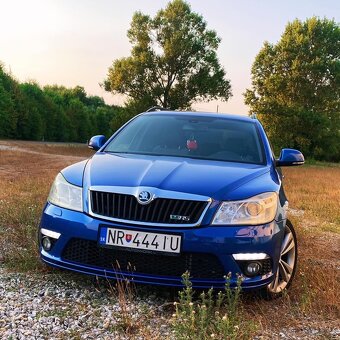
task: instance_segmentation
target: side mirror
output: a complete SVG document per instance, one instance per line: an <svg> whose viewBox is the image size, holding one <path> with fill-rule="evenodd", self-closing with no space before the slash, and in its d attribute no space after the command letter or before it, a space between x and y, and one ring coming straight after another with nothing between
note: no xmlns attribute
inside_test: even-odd
<svg viewBox="0 0 340 340"><path fill-rule="evenodd" d="M276 160L276 166L280 167L283 166L290 166L303 165L305 161L304 158L303 154L299 151L294 149L290 149L286 148L288 149L282 149L278 160Z"/></svg>
<svg viewBox="0 0 340 340"><path fill-rule="evenodd" d="M93 136L88 143L88 146L89 148L97 151L98 150L104 145L106 141L106 137L103 135L95 135L97 136Z"/></svg>

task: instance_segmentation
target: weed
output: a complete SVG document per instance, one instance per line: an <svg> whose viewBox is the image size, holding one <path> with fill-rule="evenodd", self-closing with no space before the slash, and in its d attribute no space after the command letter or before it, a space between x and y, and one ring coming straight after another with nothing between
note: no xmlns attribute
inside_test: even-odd
<svg viewBox="0 0 340 340"><path fill-rule="evenodd" d="M115 291L117 296L120 309L119 317L117 323L117 328L121 329L126 334L131 334L136 332L136 328L138 328L138 324L137 320L134 320L134 316L137 315L136 304L134 303L136 294L135 287L129 280L125 279L118 279L116 283L114 291Z"/></svg>
<svg viewBox="0 0 340 340"><path fill-rule="evenodd" d="M300 273L301 281L301 292L298 307L299 305L299 310L304 313L308 312L311 310L313 297L314 294L309 286L309 282L307 280L305 273L301 271Z"/></svg>
<svg viewBox="0 0 340 340"><path fill-rule="evenodd" d="M119 312L113 316L112 320L106 320L112 332L118 331L126 336L130 339L137 338L147 339L158 338L157 334L151 334L150 327L148 327L151 316L150 309L143 305L137 303L137 293L136 288L133 282L124 277L123 273L122 273L119 265L117 262L117 280L114 285L110 280L106 280L108 287L109 295L116 301L118 301L119 308Z"/></svg>
<svg viewBox="0 0 340 340"><path fill-rule="evenodd" d="M230 288L231 275L225 276L226 282L224 291L221 291L216 294L212 289L201 293L196 301L194 298L195 294L190 279L190 275L187 271L182 277L184 286L183 290L179 292L179 301L174 303L176 310L172 320L172 325L176 339L194 339L201 340L214 338L215 339L232 339L249 338L256 331L256 326L253 322L247 321L242 317L240 299L242 277L238 275L236 288Z"/></svg>

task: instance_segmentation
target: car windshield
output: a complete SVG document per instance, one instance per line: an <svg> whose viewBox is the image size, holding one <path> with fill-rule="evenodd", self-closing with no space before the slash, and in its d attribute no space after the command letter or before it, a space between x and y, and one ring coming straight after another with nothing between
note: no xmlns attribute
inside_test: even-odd
<svg viewBox="0 0 340 340"><path fill-rule="evenodd" d="M142 115L136 118L118 133L106 147L104 152L182 157L222 161L262 164L264 163L263 148L258 134L256 125L254 123L240 120L202 116L198 116L178 114L154 114L150 115Z"/></svg>

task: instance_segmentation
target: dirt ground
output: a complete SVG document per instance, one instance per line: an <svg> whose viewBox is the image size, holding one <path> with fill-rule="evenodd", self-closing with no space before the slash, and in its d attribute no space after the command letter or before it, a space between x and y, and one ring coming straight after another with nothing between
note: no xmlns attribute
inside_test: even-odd
<svg viewBox="0 0 340 340"><path fill-rule="evenodd" d="M297 230L299 249L299 261L295 280L289 292L279 299L272 301L266 301L254 296L245 296L242 304L247 317L253 318L258 324L257 339L285 338L290 339L340 339L340 165L330 166L316 166L296 167L284 170L286 186L286 193L290 201L290 217ZM27 253L31 254L33 263L37 255L33 250L35 240L30 240L31 236L29 231L23 240L23 231L36 226L51 184L58 171L67 166L90 156L94 153L83 145L72 144L11 141L0 141L0 261L5 265L0 274L0 281L5 272L19 272L29 269L26 273L28 277L42 270L38 264L28 268L18 268L12 264L18 262L18 256L13 249L20 243L32 244L32 248L27 247ZM10 241L6 235L10 235Z"/></svg>

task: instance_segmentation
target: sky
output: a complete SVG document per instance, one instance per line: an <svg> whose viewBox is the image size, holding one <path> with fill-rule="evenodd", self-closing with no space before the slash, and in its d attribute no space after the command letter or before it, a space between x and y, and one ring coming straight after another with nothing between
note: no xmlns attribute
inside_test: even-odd
<svg viewBox="0 0 340 340"><path fill-rule="evenodd" d="M41 85L56 84L71 87L78 85L83 86L88 94L102 96L108 104L123 105L124 97L116 96L104 91L99 85L105 78L109 67L114 59L130 55L131 46L126 35L134 12L138 10L153 16L160 8L164 8L169 1L157 0L30 0L0 0L0 62L21 82L35 80ZM238 114L247 114L250 110L244 103L243 93L251 84L251 65L264 42L277 43L287 23L297 18L303 20L314 15L331 19L340 22L340 0L189 0L192 10L202 15L207 22L209 29L214 29L222 40L218 50L219 59L231 82L233 96L227 103L216 101L194 104L196 110L213 112L217 111Z"/></svg>

